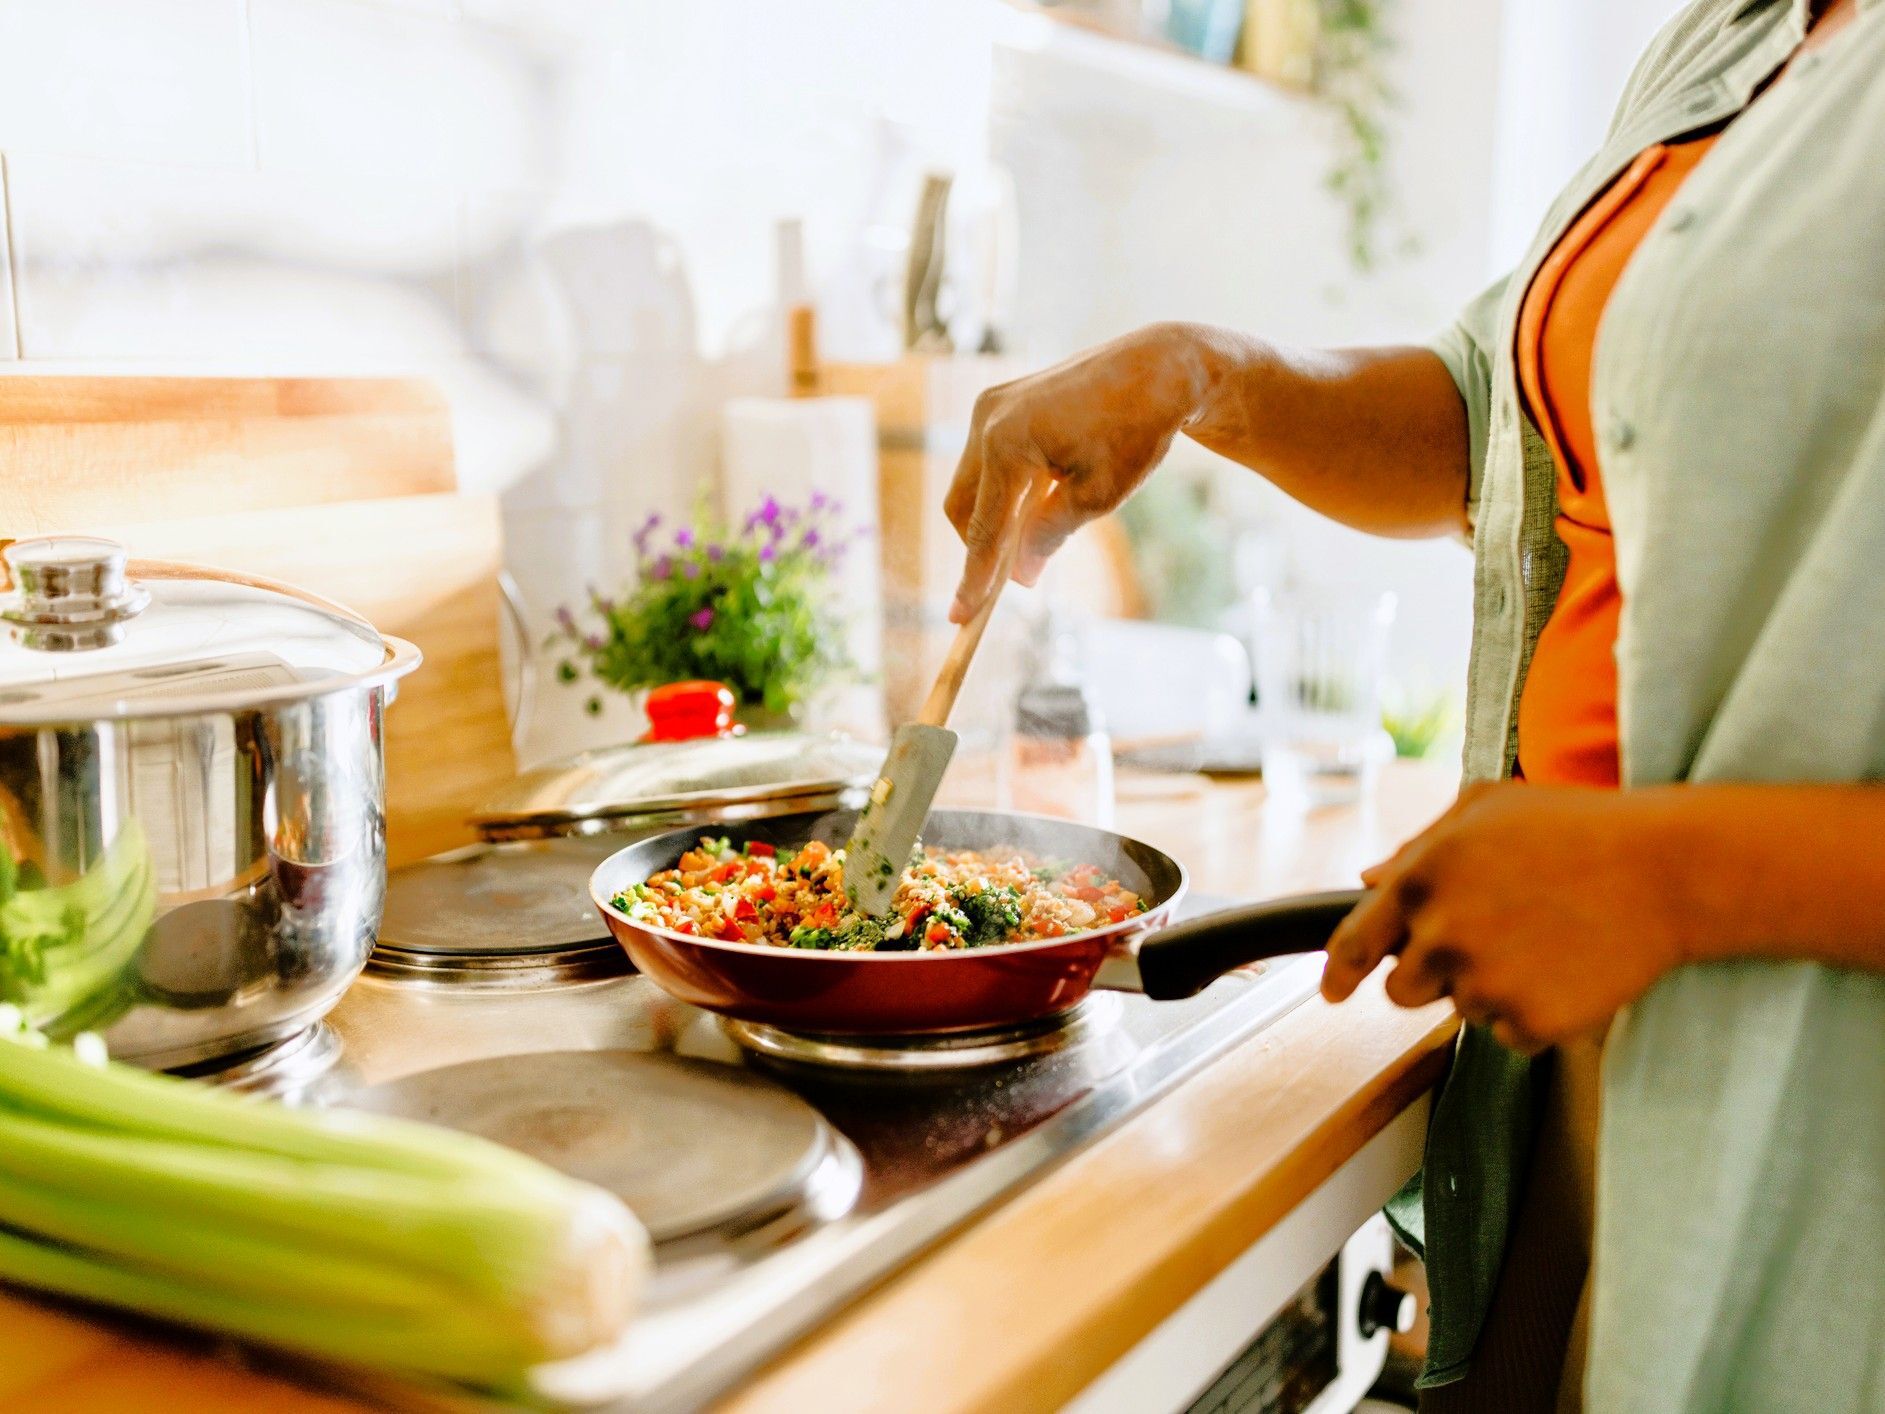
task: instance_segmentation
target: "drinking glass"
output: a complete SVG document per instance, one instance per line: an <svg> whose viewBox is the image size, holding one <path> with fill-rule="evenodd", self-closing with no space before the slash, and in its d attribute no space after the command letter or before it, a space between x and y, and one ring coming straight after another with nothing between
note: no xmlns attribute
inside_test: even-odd
<svg viewBox="0 0 1885 1414"><path fill-rule="evenodd" d="M1316 805L1353 803L1371 790L1381 762L1393 753L1381 723L1382 684L1388 640L1397 605L1393 594L1358 590L1320 589L1255 594L1258 702L1262 725L1262 772L1271 791Z"/></svg>

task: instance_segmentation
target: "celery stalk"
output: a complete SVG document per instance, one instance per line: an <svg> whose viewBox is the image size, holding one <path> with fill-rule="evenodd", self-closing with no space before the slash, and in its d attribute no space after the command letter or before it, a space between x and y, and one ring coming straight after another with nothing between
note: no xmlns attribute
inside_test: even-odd
<svg viewBox="0 0 1885 1414"><path fill-rule="evenodd" d="M121 1258L155 1271L185 1278L206 1270L215 1272L218 1284L237 1294L257 1299L351 1306L361 1310L400 1314L422 1313L439 1303L455 1300L468 1305L463 1294L438 1279L420 1277L400 1267L343 1254L324 1247L296 1247L224 1226L212 1226L174 1214L80 1198L48 1186L23 1182L0 1174L0 1224L86 1249L99 1257Z"/></svg>
<svg viewBox="0 0 1885 1414"><path fill-rule="evenodd" d="M490 1291L532 1290L544 1278L544 1254L550 1240L544 1205L456 1179L424 1179L348 1166L309 1164L235 1150L84 1131L0 1107L0 1169L90 1199L138 1204L240 1223L252 1229L329 1243L341 1251L420 1260L475 1289Z"/></svg>
<svg viewBox="0 0 1885 1414"><path fill-rule="evenodd" d="M447 1310L423 1321L390 1320L383 1314L333 1312L251 1300L222 1290L212 1279L189 1280L135 1270L62 1247L35 1242L0 1227L0 1278L71 1297L125 1307L198 1327L225 1331L317 1357L497 1385L514 1383L529 1365L545 1357L545 1352L518 1334L508 1339L483 1326L463 1327Z"/></svg>
<svg viewBox="0 0 1885 1414"><path fill-rule="evenodd" d="M474 1136L357 1111L292 1109L263 1100L125 1066L88 1066L66 1051L26 1053L25 1048L0 1045L0 1103L44 1117L147 1137L199 1142L308 1162L353 1163L419 1177L460 1177L473 1170L494 1182L534 1188L561 1183L561 1178L519 1153Z"/></svg>

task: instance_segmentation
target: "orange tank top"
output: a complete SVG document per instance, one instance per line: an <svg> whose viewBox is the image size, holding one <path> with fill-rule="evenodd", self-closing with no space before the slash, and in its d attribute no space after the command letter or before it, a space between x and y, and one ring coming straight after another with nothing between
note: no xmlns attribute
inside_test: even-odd
<svg viewBox="0 0 1885 1414"><path fill-rule="evenodd" d="M1591 414L1591 368L1599 322L1610 295L1636 248L1719 134L1651 147L1574 222L1538 270L1521 305L1515 348L1521 392L1557 463L1558 534L1568 553L1565 576L1554 610L1537 639L1518 708L1518 774L1534 782L1616 786L1620 780L1616 648L1621 598Z"/></svg>

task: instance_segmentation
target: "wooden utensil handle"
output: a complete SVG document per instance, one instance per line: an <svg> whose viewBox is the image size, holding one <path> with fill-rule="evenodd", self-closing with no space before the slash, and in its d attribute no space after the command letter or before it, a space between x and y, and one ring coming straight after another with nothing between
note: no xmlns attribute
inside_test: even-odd
<svg viewBox="0 0 1885 1414"><path fill-rule="evenodd" d="M1027 528L1052 484L1052 478L1042 474L1032 483L1004 531L994 583L975 614L959 628L916 721L936 727L945 727L974 655L1003 590L1010 578Z"/></svg>

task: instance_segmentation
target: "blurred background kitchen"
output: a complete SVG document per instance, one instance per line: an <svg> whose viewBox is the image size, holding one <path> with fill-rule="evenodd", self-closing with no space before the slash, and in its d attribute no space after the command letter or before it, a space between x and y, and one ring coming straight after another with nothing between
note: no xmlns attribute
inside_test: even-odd
<svg viewBox="0 0 1885 1414"><path fill-rule="evenodd" d="M1426 338L1518 253L1548 196L1596 140L1633 55L1674 4L1647 0L675 0L0 0L0 371L420 375L436 380L451 405L461 486L502 495L507 560L527 620L511 651L534 684L524 763L643 731L640 686L689 673L691 635L713 635L723 664L753 651L743 713L874 732L910 711L936 653L960 552L939 508L976 390L1154 318L1197 318L1316 344ZM1392 608L1381 702L1399 749L1446 751L1465 663L1470 565L1460 545L1371 542L1299 513L1251 476L1182 441L1153 487L1005 613L961 723L999 773L1020 692L1080 684L1092 712L1037 693L1033 723L1077 737L1103 723L1115 744L1187 736L1236 740L1251 701L1263 597L1336 581ZM837 646L817 618L798 658L769 666L733 598L685 599L740 544L770 565L774 542L801 556L846 621ZM672 583L658 606L636 591Z"/></svg>

